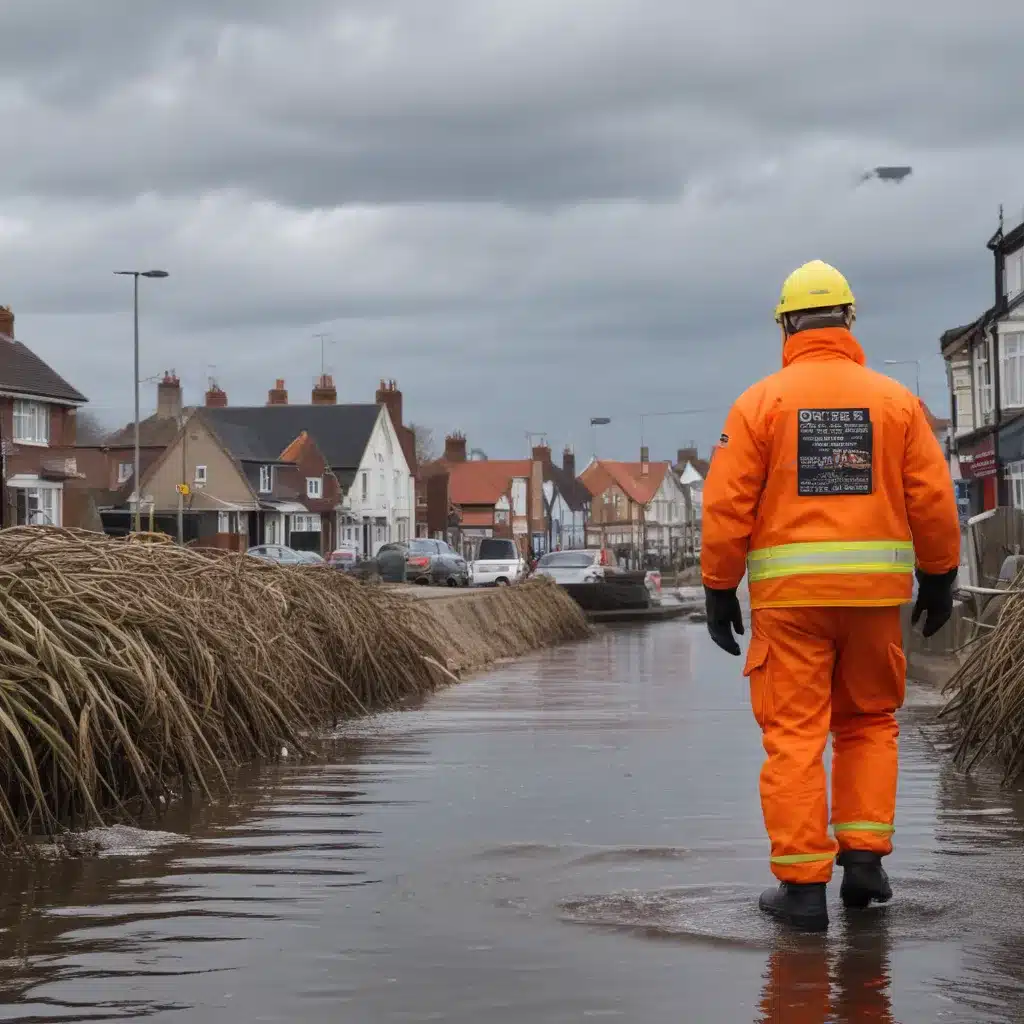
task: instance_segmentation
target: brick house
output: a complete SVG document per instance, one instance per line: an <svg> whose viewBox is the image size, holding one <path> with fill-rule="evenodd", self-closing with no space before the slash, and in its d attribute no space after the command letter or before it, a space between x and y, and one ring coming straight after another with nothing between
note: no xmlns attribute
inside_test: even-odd
<svg viewBox="0 0 1024 1024"><path fill-rule="evenodd" d="M561 466L554 463L550 446L538 445L532 449L533 460L540 463L542 471L544 504L544 542L534 548L538 553L559 549L581 548L585 546L585 529L590 510L591 494L576 474L575 457L572 448L566 447L563 452Z"/></svg>
<svg viewBox="0 0 1024 1024"><path fill-rule="evenodd" d="M587 547L612 547L619 556L639 567L642 551L649 557L667 560L675 558L686 531L687 515L685 491L669 462L650 462L646 448L642 448L640 462L632 463L593 459L580 476L592 496L590 518L586 528Z"/></svg>
<svg viewBox="0 0 1024 1024"><path fill-rule="evenodd" d="M83 474L79 473L75 447L77 410L87 403L87 399L30 349L15 338L14 315L8 307L0 307L0 429L3 488L0 506L3 526L42 524L78 526L89 525L83 504L75 499L84 497Z"/></svg>
<svg viewBox="0 0 1024 1024"><path fill-rule="evenodd" d="M444 456L421 469L428 505L427 518L429 536L448 539L470 557L481 539L494 536L514 539L524 554L541 546L546 537L542 463L537 459L508 460L466 459L466 437L459 432L446 436Z"/></svg>

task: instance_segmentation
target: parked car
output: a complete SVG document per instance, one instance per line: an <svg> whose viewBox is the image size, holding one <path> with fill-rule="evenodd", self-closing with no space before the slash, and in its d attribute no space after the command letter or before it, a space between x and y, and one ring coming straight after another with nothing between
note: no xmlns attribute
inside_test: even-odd
<svg viewBox="0 0 1024 1024"><path fill-rule="evenodd" d="M359 556L358 551L355 545L343 545L330 553L327 558L327 564L342 571L351 572L359 561Z"/></svg>
<svg viewBox="0 0 1024 1024"><path fill-rule="evenodd" d="M514 540L499 538L486 538L481 541L476 559L470 564L471 582L476 586L507 586L523 577L526 571L526 564Z"/></svg>
<svg viewBox="0 0 1024 1024"><path fill-rule="evenodd" d="M569 584L592 583L618 571L617 561L613 552L606 548L558 551L551 552L542 556L537 563L535 574L539 576L546 576L563 585Z"/></svg>
<svg viewBox="0 0 1024 1024"><path fill-rule="evenodd" d="M271 544L255 546L248 549L246 553L250 556L283 565L297 565L304 564L305 560L302 553L284 545L277 545Z"/></svg>
<svg viewBox="0 0 1024 1024"><path fill-rule="evenodd" d="M470 577L468 563L444 541L424 539L394 542L382 546L376 556L382 579L391 582L408 581L423 585L438 584L453 586L468 586Z"/></svg>
<svg viewBox="0 0 1024 1024"><path fill-rule="evenodd" d="M318 565L322 565L326 564L326 560L318 553L310 551L297 551L301 564Z"/></svg>

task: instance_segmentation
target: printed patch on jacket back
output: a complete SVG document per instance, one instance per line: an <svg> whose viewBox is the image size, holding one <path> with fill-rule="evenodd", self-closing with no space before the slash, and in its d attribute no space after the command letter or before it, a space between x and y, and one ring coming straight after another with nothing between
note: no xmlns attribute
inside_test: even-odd
<svg viewBox="0 0 1024 1024"><path fill-rule="evenodd" d="M873 432L869 409L864 408L845 409L800 409L798 416L798 492L799 496L868 495L872 493Z"/></svg>

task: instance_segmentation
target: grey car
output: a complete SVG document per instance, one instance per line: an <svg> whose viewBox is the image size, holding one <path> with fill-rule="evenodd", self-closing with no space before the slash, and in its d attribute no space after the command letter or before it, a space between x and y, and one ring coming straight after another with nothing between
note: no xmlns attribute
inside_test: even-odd
<svg viewBox="0 0 1024 1024"><path fill-rule="evenodd" d="M465 560L444 541L424 539L417 539L409 541L393 542L382 546L375 556L382 579L389 582L401 582L406 581L424 585L433 584L464 587L469 585L469 567Z"/></svg>

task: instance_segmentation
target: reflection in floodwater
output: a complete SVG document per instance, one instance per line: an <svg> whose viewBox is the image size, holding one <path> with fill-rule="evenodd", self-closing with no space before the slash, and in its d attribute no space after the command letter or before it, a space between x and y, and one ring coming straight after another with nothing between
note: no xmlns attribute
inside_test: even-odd
<svg viewBox="0 0 1024 1024"><path fill-rule="evenodd" d="M895 853L888 865L897 895L888 907L846 915L831 891L832 928L826 936L789 936L758 913L755 899L770 879L756 782L763 754L736 663L717 653L701 626L667 622L641 629L608 630L583 645L548 651L436 695L424 707L348 727L323 763L291 762L239 775L233 796L215 804L177 807L153 825L167 833L143 849L134 833L112 833L122 856L0 868L0 1018L26 1022L90 1021L333 1022L574 1022L595 1017L655 1024L729 1024L941 1021L945 1024L999 1024L1024 1020L1024 969L1018 952L1024 915L1024 804L985 778L965 779L945 766L922 691L916 689L902 718L902 759Z"/></svg>
<svg viewBox="0 0 1024 1024"><path fill-rule="evenodd" d="M843 943L836 950L825 935L781 936L769 957L765 973L764 988L756 1024L893 1024L888 931L884 911L850 915Z"/></svg>

